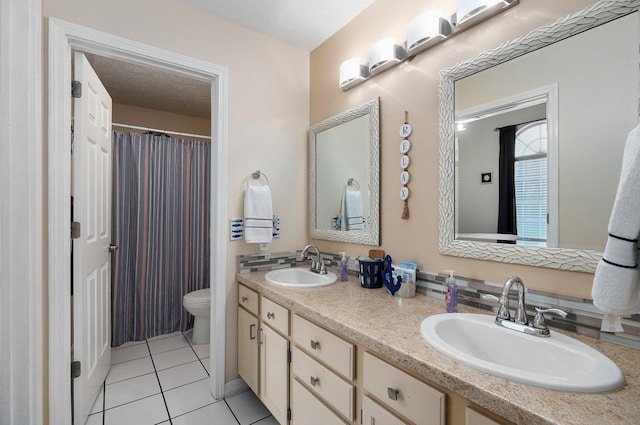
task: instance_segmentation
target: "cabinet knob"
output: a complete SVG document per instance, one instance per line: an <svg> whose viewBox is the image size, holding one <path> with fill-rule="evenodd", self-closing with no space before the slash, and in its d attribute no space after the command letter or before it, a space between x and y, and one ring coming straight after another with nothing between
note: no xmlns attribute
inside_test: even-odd
<svg viewBox="0 0 640 425"><path fill-rule="evenodd" d="M399 390L396 390L398 389L388 387L387 390L388 395L389 399L393 400L397 400L398 398Z"/></svg>
<svg viewBox="0 0 640 425"><path fill-rule="evenodd" d="M263 329L261 328L258 329L257 338L257 342L260 346L261 345L263 344L262 334L263 336Z"/></svg>
<svg viewBox="0 0 640 425"><path fill-rule="evenodd" d="M316 378L312 376L311 375L310 380L311 385L315 387L315 386L319 384L319 378Z"/></svg>
<svg viewBox="0 0 640 425"><path fill-rule="evenodd" d="M310 342L311 348L315 350L320 348L320 342L318 341L311 340Z"/></svg>
<svg viewBox="0 0 640 425"><path fill-rule="evenodd" d="M267 312L267 318L270 319L274 319L275 315L275 314L271 312Z"/></svg>
<svg viewBox="0 0 640 425"><path fill-rule="evenodd" d="M251 324L250 327L250 340L252 340L256 339L256 336L254 334L254 330L256 326L255 324Z"/></svg>
<svg viewBox="0 0 640 425"><path fill-rule="evenodd" d="M243 303L247 301L248 299L248 297L246 296L242 296L241 300Z"/></svg>

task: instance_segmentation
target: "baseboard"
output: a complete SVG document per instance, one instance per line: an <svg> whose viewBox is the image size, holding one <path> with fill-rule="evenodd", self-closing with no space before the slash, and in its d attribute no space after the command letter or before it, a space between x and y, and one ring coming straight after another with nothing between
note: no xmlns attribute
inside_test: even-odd
<svg viewBox="0 0 640 425"><path fill-rule="evenodd" d="M239 378L232 381L225 383L224 390L224 396L229 397L240 393L245 391L249 389L248 385L244 381L243 379Z"/></svg>

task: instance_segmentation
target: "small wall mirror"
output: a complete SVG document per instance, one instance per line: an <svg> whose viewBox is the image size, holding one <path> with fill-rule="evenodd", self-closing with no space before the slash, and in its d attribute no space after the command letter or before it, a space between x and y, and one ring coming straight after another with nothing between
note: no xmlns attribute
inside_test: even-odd
<svg viewBox="0 0 640 425"><path fill-rule="evenodd" d="M309 132L310 178L310 225L312 238L369 245L379 245L379 97L312 126Z"/></svg>
<svg viewBox="0 0 640 425"><path fill-rule="evenodd" d="M594 271L605 247L608 221L615 196L626 136L638 123L640 75L638 3L633 1L603 1L442 71L440 85L440 248L442 254L571 270ZM503 168L502 162L510 163L514 175L508 175L509 166Z"/></svg>

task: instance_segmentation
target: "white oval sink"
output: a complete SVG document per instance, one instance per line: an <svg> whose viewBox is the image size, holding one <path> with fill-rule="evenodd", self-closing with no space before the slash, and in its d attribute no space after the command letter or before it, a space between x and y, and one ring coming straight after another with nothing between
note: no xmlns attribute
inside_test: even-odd
<svg viewBox="0 0 640 425"><path fill-rule="evenodd" d="M553 331L549 338L536 337L504 328L493 323L496 317L482 314L454 313L436 315L426 318L421 325L421 335L431 345L444 354L472 367L496 376L523 383L555 390L579 392L600 392L613 390L625 384L624 377L620 369L615 363L598 351L583 343L565 335Z"/></svg>
<svg viewBox="0 0 640 425"><path fill-rule="evenodd" d="M306 268L291 268L287 269L279 269L268 272L265 277L268 282L273 284L287 287L306 288L327 286L333 284L337 281L337 277L335 273L329 271L327 274L320 274L312 272Z"/></svg>

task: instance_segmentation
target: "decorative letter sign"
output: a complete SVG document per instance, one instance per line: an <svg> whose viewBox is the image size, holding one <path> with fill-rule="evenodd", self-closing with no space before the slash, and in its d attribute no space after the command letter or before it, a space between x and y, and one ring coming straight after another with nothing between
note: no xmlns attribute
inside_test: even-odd
<svg viewBox="0 0 640 425"><path fill-rule="evenodd" d="M400 143L400 151L403 155L401 158L400 163L402 170L400 177L400 181L402 185L400 193L400 197L404 204L403 212L401 216L402 219L408 219L409 217L408 201L409 195L409 188L407 187L410 175L407 169L409 167L410 159L408 153L411 147L411 143L408 138L412 132L412 127L408 122L408 111L405 111L405 118L404 123L399 130L399 134L403 139Z"/></svg>

